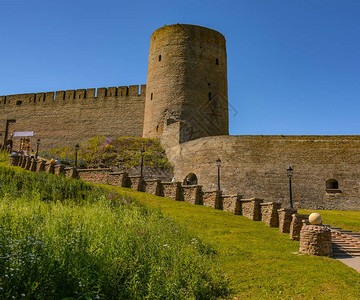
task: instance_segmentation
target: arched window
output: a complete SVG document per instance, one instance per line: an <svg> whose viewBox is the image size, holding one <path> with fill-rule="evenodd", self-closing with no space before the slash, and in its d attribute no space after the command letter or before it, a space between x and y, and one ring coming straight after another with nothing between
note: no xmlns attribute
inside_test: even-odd
<svg viewBox="0 0 360 300"><path fill-rule="evenodd" d="M194 173L189 173L191 174L188 174L185 178L183 182L184 185L197 185L198 182L197 177Z"/></svg>
<svg viewBox="0 0 360 300"><path fill-rule="evenodd" d="M338 181L335 179L330 179L326 181L326 189L339 189Z"/></svg>

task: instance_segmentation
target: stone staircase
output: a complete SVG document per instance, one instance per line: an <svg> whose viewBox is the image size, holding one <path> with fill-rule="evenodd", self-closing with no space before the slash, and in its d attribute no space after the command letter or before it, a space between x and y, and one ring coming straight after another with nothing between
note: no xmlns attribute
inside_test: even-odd
<svg viewBox="0 0 360 300"><path fill-rule="evenodd" d="M332 227L328 225L324 225L331 230L332 242L332 249L334 257L351 257L360 256L360 232L358 233L347 230L343 230L340 228Z"/></svg>

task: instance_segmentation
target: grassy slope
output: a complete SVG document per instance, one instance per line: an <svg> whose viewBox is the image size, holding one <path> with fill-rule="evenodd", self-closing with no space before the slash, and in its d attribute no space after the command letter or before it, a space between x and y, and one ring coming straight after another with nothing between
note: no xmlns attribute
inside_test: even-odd
<svg viewBox="0 0 360 300"><path fill-rule="evenodd" d="M134 191L130 189L116 187L115 189L119 192L136 198L146 205L159 209L180 224L196 234L205 242L211 244L217 251L217 261L220 267L228 276L234 288L234 295L242 299L351 299L360 299L360 274L338 261L325 257L318 257L303 255L296 255L291 252L298 252L299 242L289 241L289 234L280 234L277 228L270 228L261 222L255 222L241 216L236 216L226 212L182 202L176 202L168 199ZM6 165L2 161L0 165Z"/></svg>
<svg viewBox="0 0 360 300"><path fill-rule="evenodd" d="M306 214L310 214L314 212L319 212L317 213L321 214L322 218L324 224L328 224L334 227L339 227L345 230L360 231L360 211L342 211L320 210L317 211L313 210L299 210L299 213Z"/></svg>
<svg viewBox="0 0 360 300"><path fill-rule="evenodd" d="M217 260L221 269L228 275L234 287L235 294L241 298L268 299L360 299L360 274L338 261L325 257L318 257L303 255L296 255L291 252L298 252L299 242L289 241L289 235L279 233L278 228L270 228L261 222L255 222L241 216L236 216L226 212L182 202L175 202L167 199L133 191L129 189L117 188L123 192L137 198L143 203L149 206L158 208L164 213L198 235L204 242L212 244L218 252Z"/></svg>

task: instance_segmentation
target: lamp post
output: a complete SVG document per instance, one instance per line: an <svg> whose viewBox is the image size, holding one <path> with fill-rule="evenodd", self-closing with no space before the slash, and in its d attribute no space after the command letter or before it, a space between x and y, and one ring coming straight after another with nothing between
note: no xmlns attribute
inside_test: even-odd
<svg viewBox="0 0 360 300"><path fill-rule="evenodd" d="M77 166L77 158L79 147L80 147L78 143L75 145L75 169Z"/></svg>
<svg viewBox="0 0 360 300"><path fill-rule="evenodd" d="M287 169L287 175L289 179L289 188L290 204L290 208L293 209L292 194L292 183L291 181L293 173L293 169L290 165Z"/></svg>
<svg viewBox="0 0 360 300"><path fill-rule="evenodd" d="M37 139L37 149L35 155L35 159L37 159L38 158L38 154L40 142L40 139Z"/></svg>
<svg viewBox="0 0 360 300"><path fill-rule="evenodd" d="M221 161L219 157L216 161L218 169L218 189L220 192L220 173Z"/></svg>
<svg viewBox="0 0 360 300"><path fill-rule="evenodd" d="M140 168L141 166L140 173L141 178L143 175L143 159L144 153L145 151L143 147L141 150L141 157Z"/></svg>

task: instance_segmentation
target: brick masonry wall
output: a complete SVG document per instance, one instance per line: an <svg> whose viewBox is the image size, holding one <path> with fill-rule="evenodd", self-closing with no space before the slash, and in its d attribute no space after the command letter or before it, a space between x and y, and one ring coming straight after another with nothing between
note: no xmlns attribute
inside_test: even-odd
<svg viewBox="0 0 360 300"><path fill-rule="evenodd" d="M144 192L145 192L158 196L160 196L162 193L161 187L161 182L162 181L154 179L156 180L144 180L144 186L143 184Z"/></svg>
<svg viewBox="0 0 360 300"><path fill-rule="evenodd" d="M295 240L299 240L300 238L300 233L304 223L303 221L307 222L308 220L308 215L304 215L296 213L292 215L292 219L290 227L290 239Z"/></svg>
<svg viewBox="0 0 360 300"><path fill-rule="evenodd" d="M180 182L162 182L162 196L165 197L169 198L176 201L180 201Z"/></svg>
<svg viewBox="0 0 360 300"><path fill-rule="evenodd" d="M128 182L127 187L131 188L137 191L143 191L143 180L144 180L142 176L128 176L127 181Z"/></svg>
<svg viewBox="0 0 360 300"><path fill-rule="evenodd" d="M115 186L124 187L126 186L126 182L128 175L126 172L113 172L108 174L108 184Z"/></svg>
<svg viewBox="0 0 360 300"><path fill-rule="evenodd" d="M184 143L167 149L167 155L169 159L175 166L174 175L178 180L182 180L190 173L196 174L199 184L203 186L204 191L216 189L217 183L217 174L216 159L221 158L221 187L224 194L240 193L245 198L257 197L284 204L288 206L289 192L288 178L286 174L286 169L290 164L294 170L292 181L294 208L323 209L354 210L360 210L360 171L358 167L360 163L360 136L217 136L215 137L206 137ZM339 193L331 193L326 191L326 183L327 179L336 179L339 184Z"/></svg>
<svg viewBox="0 0 360 300"><path fill-rule="evenodd" d="M278 210L279 222L279 231L282 233L289 233L290 231L290 227L292 219L292 214L296 213L297 211L296 209L284 208Z"/></svg>
<svg viewBox="0 0 360 300"><path fill-rule="evenodd" d="M5 137L6 120L13 119L17 121L11 124L8 134L18 131L34 131L34 137L31 137L31 148L36 149L36 139L41 138L40 149L63 145L71 145L82 142L91 137L104 135L113 137L124 136L142 137L146 86L141 86L141 93L137 84L136 86L111 88L87 89L51 92L46 93L0 96L0 133ZM14 138L14 149L18 148L20 143L18 138Z"/></svg>
<svg viewBox="0 0 360 300"><path fill-rule="evenodd" d="M260 204L264 201L261 199L241 199L242 215L252 220L256 221L260 221L261 219L261 211Z"/></svg>

